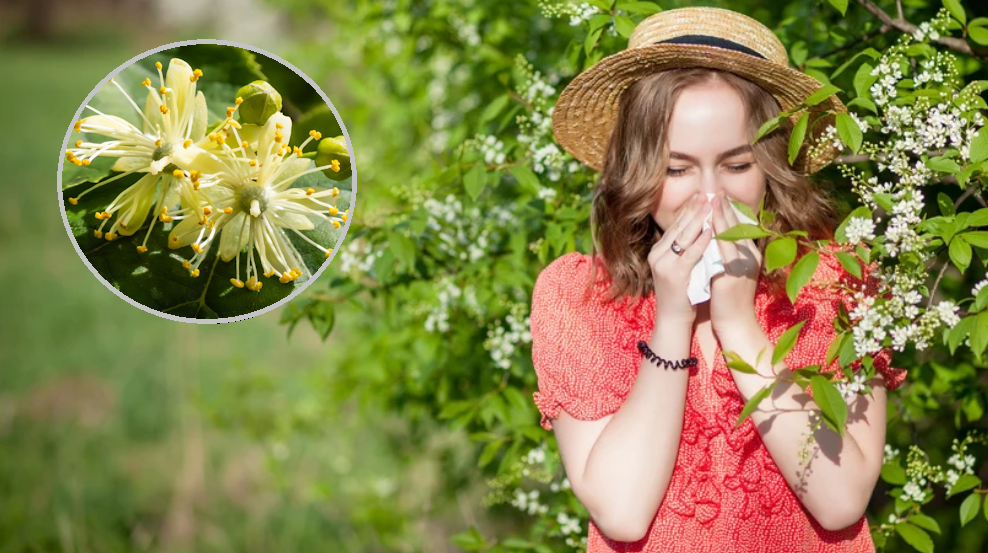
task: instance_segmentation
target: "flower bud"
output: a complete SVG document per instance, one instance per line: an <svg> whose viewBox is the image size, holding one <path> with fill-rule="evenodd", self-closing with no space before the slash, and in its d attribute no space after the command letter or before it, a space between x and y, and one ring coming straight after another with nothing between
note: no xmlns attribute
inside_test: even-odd
<svg viewBox="0 0 988 553"><path fill-rule="evenodd" d="M236 95L243 100L238 109L241 122L250 124L263 125L271 115L280 111L282 107L282 97L267 81L257 80L241 88Z"/></svg>
<svg viewBox="0 0 988 553"><path fill-rule="evenodd" d="M333 161L337 160L339 171L334 171L333 167L322 170L331 180L341 181L350 177L352 173L350 158L346 145L345 139L342 135L334 138L327 137L321 140L318 146L315 162L316 166L322 166L333 165Z"/></svg>

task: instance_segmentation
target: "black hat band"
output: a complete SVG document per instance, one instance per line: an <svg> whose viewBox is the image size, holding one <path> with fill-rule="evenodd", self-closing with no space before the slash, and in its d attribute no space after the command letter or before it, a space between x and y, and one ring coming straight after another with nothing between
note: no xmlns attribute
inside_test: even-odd
<svg viewBox="0 0 988 553"><path fill-rule="evenodd" d="M732 50L754 56L763 59L767 59L765 56L750 48L730 40L718 37L706 35L685 35L656 42L656 44L672 43L675 44L691 44L711 46Z"/></svg>

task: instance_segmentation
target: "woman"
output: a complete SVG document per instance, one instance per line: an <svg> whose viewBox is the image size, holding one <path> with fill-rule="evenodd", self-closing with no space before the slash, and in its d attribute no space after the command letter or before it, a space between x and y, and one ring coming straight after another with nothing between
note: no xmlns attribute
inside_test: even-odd
<svg viewBox="0 0 988 553"><path fill-rule="evenodd" d="M594 256L570 253L554 261L539 275L533 295L531 327L539 390L535 395L545 429L553 429L572 489L591 514L588 551L773 551L874 551L864 512L880 473L885 437L886 390L901 385L905 371L888 367L889 350L876 357L872 396L857 395L850 404L847 432L843 438L824 426L815 433L808 465L800 463L799 453L816 405L797 385L782 383L741 426L733 428L745 402L777 374L786 379L788 368L824 363L840 302L849 300L833 284L859 284L827 253L793 306L784 292L785 273L762 276L763 242L710 240L739 222L727 199L776 212L775 229L808 231L812 238L830 238L836 222L824 195L806 177L840 153L827 146L809 148L834 116L828 116L810 130L810 142L791 167L786 156L791 121L751 146L761 124L802 101L821 84L788 66L785 48L767 27L741 14L716 8L684 8L658 13L638 25L627 50L605 59L576 78L562 94L554 113L554 131L561 146L602 175L593 200ZM686 295L691 273L712 242L723 259L724 271L709 282L709 300L694 304ZM771 348L783 331L804 320L798 343L783 362L771 367ZM760 373L754 375L728 369L721 351L734 351ZM847 111L835 96L815 108Z"/></svg>

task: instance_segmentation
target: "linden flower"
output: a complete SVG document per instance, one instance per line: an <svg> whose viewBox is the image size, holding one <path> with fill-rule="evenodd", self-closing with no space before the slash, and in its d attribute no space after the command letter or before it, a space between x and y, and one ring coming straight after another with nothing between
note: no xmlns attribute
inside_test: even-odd
<svg viewBox="0 0 988 553"><path fill-rule="evenodd" d="M87 166L99 156L118 157L112 169L122 174L103 180L69 201L74 205L86 194L118 179L136 172L147 174L118 195L104 211L95 213L103 222L95 232L96 238L102 238L104 225L119 212L105 236L107 240L114 240L118 234L132 235L143 225L151 206L155 203L154 212L162 222L171 221L166 209L180 200L190 205L201 206L204 202L197 194L198 171L186 172L190 161L201 148L193 145L204 138L207 120L206 100L202 92L196 92L196 82L203 73L179 59L172 59L165 77L160 61L156 65L161 87L155 89L148 78L141 83L149 91L143 112L119 84L111 78L110 82L116 86L143 119L142 130L118 116L105 114L90 106L86 107L97 114L78 120L75 125L76 132L104 135L111 140L100 143L79 140L66 153L67 160L77 165ZM147 240L156 221L153 217L147 234L138 252L145 253Z"/></svg>
<svg viewBox="0 0 988 553"><path fill-rule="evenodd" d="M311 160L301 157L303 147L322 136L314 130L300 147L290 148L285 137L291 134L292 120L280 113L274 113L262 127L250 125L232 126L233 148L228 140L216 140L221 150L202 151L194 162L209 175L203 177L203 190L210 203L206 217L198 220L189 215L170 232L169 247L173 249L191 245L196 254L182 263L194 277L198 276L199 268L217 234L222 231L219 254L224 261L236 260L236 277L230 280L235 287L260 291L262 284L259 279L262 270L266 278L278 274L280 283L291 282L308 271L299 253L286 235L286 231L294 232L329 256L333 250L315 242L299 231L315 228L309 216L315 216L331 222L337 229L347 220L348 210L341 213L333 203L340 194L339 189L288 188L296 179L304 175L333 167L326 166L307 169ZM248 246L245 280L240 280L240 250ZM254 251L261 260L261 270L256 265Z"/></svg>

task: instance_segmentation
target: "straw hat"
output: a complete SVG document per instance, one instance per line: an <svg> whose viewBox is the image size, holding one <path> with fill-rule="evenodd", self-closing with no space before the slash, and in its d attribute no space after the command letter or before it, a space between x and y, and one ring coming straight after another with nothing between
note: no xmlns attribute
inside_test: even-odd
<svg viewBox="0 0 988 553"><path fill-rule="evenodd" d="M731 72L754 82L773 94L784 110L791 109L823 85L816 79L788 66L788 55L785 47L769 28L751 17L726 9L707 7L690 7L664 11L651 16L639 23L631 37L627 49L603 59L576 77L561 94L553 113L553 130L559 144L580 161L599 171L603 168L607 147L617 116L620 94L639 78L667 69L695 67L706 67ZM795 170L805 174L813 173L825 166L841 153L841 149L828 146L817 156L809 158L807 149L817 142L828 126L835 124L835 115L820 118L807 132L807 140L794 163ZM818 112L830 109L846 113L847 109L835 94L812 108L811 123ZM801 114L797 113L789 118L795 124Z"/></svg>

